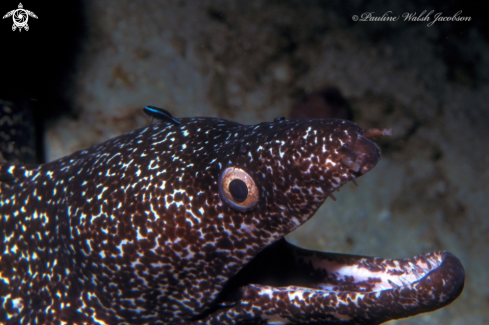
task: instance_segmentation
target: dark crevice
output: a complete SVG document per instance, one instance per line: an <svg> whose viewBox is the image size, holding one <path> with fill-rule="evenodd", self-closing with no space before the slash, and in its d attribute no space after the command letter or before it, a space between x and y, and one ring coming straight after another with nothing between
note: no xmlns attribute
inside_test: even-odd
<svg viewBox="0 0 489 325"><path fill-rule="evenodd" d="M86 32L84 2L76 0L68 2L56 1L23 3L24 9L32 11L38 18L32 18L28 20L29 30L15 31L9 28L12 24L12 20L3 20L0 32L3 48L0 66L2 73L0 80L0 100L12 102L12 110L29 110L34 122L34 139L36 143L37 162L45 162L43 143L44 127L46 120L64 115L73 115L73 106L69 94L73 84L73 77L76 71L77 59L84 40ZM18 2L14 5L11 9L16 9Z"/></svg>

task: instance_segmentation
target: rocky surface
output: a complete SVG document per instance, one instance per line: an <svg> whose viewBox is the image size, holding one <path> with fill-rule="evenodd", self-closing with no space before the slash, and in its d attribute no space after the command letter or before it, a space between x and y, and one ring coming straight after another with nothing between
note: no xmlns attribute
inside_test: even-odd
<svg viewBox="0 0 489 325"><path fill-rule="evenodd" d="M175 116L217 116L249 124L289 115L292 107L306 95L330 86L338 87L351 106L354 121L363 127L393 127L394 136L380 141L384 158L373 171L358 180L359 187L347 186L336 195L338 202L328 201L312 220L287 238L305 248L399 258L435 250L449 250L461 259L467 271L466 287L460 298L450 306L437 312L397 321L391 324L489 324L489 236L488 204L489 154L487 147L489 119L489 43L476 8L463 8L457 4L445 5L441 2L395 4L384 2L353 3L297 0L293 1L168 1L158 4L152 1L88 1L85 10L87 31L70 95L77 118L65 117L49 122L45 139L48 161L149 123L150 119L142 115L142 107L149 104L165 108ZM371 11L381 14L392 10L392 16L432 9L450 16L463 9L463 16L472 16L471 22L438 22L429 28L425 22L366 22L353 22L352 16Z"/></svg>

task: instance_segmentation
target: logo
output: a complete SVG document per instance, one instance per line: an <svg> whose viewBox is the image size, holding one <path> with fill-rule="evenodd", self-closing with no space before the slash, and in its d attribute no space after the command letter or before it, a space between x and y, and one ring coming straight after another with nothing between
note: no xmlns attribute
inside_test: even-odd
<svg viewBox="0 0 489 325"><path fill-rule="evenodd" d="M32 12L28 10L23 9L23 5L19 2L18 8L9 12L3 16L3 19L7 18L11 16L13 17L13 21L14 23L12 26L12 31L14 31L18 28L20 33L23 27L27 32L29 29L29 27L27 23L28 22L28 18L29 16L37 19L38 17Z"/></svg>

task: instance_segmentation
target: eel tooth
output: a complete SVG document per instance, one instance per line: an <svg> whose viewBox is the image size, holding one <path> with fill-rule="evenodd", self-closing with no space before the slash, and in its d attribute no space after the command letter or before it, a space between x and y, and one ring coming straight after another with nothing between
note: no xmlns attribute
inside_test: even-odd
<svg viewBox="0 0 489 325"><path fill-rule="evenodd" d="M403 287L408 287L410 286L410 282L406 279L403 277L399 277L400 282L405 286Z"/></svg>
<svg viewBox="0 0 489 325"><path fill-rule="evenodd" d="M393 289L397 289L401 287L400 286L396 284L392 281L389 279L388 280L389 283Z"/></svg>
<svg viewBox="0 0 489 325"><path fill-rule="evenodd" d="M428 260L427 258L426 263L428 267L427 271L425 268L426 272L433 270L433 266L431 264L429 258Z"/></svg>
<svg viewBox="0 0 489 325"><path fill-rule="evenodd" d="M423 275L421 274L425 273L424 269L418 265L414 265L415 270L419 273L417 274Z"/></svg>
<svg viewBox="0 0 489 325"><path fill-rule="evenodd" d="M432 265L433 263L434 267L434 268L438 268L441 263L437 260L439 259L437 259L433 257L434 258L429 259Z"/></svg>
<svg viewBox="0 0 489 325"><path fill-rule="evenodd" d="M421 279L422 277L415 268L412 268L411 270L412 272L415 276L417 280Z"/></svg>

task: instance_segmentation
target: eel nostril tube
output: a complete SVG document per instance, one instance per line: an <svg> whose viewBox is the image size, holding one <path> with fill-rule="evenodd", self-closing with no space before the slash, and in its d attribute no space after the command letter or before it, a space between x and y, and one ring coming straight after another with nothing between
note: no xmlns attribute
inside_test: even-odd
<svg viewBox="0 0 489 325"><path fill-rule="evenodd" d="M362 132L362 135L367 138L370 139L377 137L384 136L392 136L393 132L392 133L392 128L376 129L378 128L370 128L372 129L367 129Z"/></svg>

